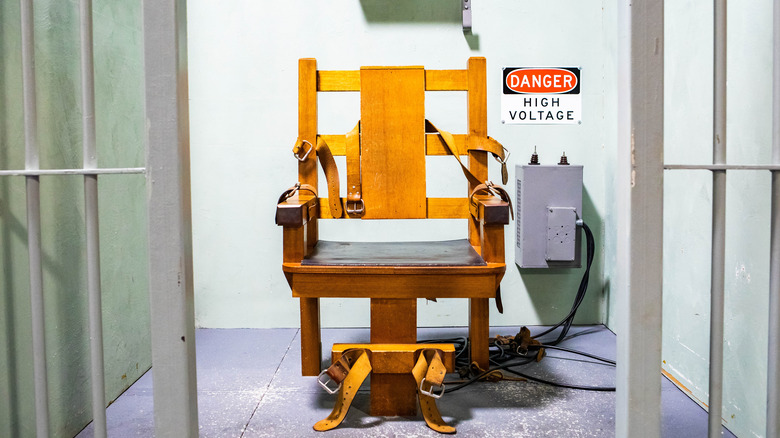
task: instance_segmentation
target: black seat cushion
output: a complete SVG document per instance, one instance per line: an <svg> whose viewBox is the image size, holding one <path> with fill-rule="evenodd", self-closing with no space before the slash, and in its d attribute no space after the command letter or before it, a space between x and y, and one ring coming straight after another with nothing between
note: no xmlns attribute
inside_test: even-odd
<svg viewBox="0 0 780 438"><path fill-rule="evenodd" d="M486 262L482 258L473 248L465 238L460 240L425 242L345 242L319 241L312 252L302 261L301 265L320 266L418 266L422 267L447 266L487 266Z"/></svg>

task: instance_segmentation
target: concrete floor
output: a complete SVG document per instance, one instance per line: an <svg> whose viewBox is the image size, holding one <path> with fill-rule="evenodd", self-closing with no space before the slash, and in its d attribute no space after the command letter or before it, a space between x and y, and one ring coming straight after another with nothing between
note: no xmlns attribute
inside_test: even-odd
<svg viewBox="0 0 780 438"><path fill-rule="evenodd" d="M359 392L345 420L337 429L327 432L314 432L312 425L329 414L335 399L320 389L314 377L300 377L300 342L298 329L236 330L198 329L197 334L198 401L201 436L212 437L342 437L441 437L426 426L421 416L414 418L368 416L369 395L367 385ZM457 436L505 437L614 437L615 393L565 389L537 383L504 381L497 383L479 382L444 396L437 402L444 419L457 428ZM153 433L152 373L147 373L107 409L109 437L152 437ZM542 378L579 385L596 386L614 386L614 368L562 352L550 351L544 361L526 367L525 372ZM664 437L694 437L707 436L707 416L705 411L658 373L663 385L662 400L663 404L662 425ZM572 327L570 337L560 345L610 358L615 358L615 335L603 326ZM323 354L329 357L329 346L335 342L368 342L368 329L325 329L323 333ZM466 335L465 328L423 329L418 330L418 340ZM519 329L515 327L491 328L490 335L514 335ZM91 424L77 436L84 438L93 436ZM734 436L724 427L723 436Z"/></svg>

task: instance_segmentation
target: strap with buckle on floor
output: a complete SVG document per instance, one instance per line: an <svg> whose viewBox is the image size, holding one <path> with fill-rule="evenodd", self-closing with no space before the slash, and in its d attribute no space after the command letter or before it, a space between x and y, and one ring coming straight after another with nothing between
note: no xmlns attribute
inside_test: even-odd
<svg viewBox="0 0 780 438"><path fill-rule="evenodd" d="M455 428L446 424L442 418L436 405L435 400L441 397L444 393L444 387L443 382L446 372L446 368L443 363L439 351L430 349L422 350L412 372L417 385L417 392L421 410L426 423L430 428L439 433L452 434L456 432ZM439 391L438 395L436 392L437 388Z"/></svg>
<svg viewBox="0 0 780 438"><path fill-rule="evenodd" d="M334 407L329 416L313 425L314 430L325 431L336 428L344 419L359 388L372 370L367 351L362 349L354 349L344 353L341 358L318 376L318 381L325 390L332 394L339 393ZM338 385L335 389L331 389L329 385L330 381Z"/></svg>

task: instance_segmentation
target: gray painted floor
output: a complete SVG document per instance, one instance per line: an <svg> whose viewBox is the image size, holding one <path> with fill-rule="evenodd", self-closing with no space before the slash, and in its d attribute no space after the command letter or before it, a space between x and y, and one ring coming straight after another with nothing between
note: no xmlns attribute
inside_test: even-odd
<svg viewBox="0 0 780 438"><path fill-rule="evenodd" d="M234 330L198 329L197 337L198 400L201 436L212 437L441 437L426 426L422 418L384 417L368 417L369 395L367 385L359 392L345 420L339 428L325 433L313 431L312 425L329 414L334 402L333 397L321 390L313 377L300 377L300 343L298 329ZM444 419L457 428L457 436L505 437L614 437L615 393L564 389L536 383L503 381L498 383L480 382L446 395L437 402ZM153 431L152 373L147 373L107 409L109 437L152 437ZM550 351L543 361L525 368L528 373L542 378L584 386L614 386L614 368L562 352ZM705 411L667 380L659 376L663 383L663 437L706 437L707 416ZM572 327L570 337L560 345L610 358L615 358L615 335L603 326ZM325 329L323 335L324 355L329 356L329 346L335 342L368 342L368 329ZM418 339L465 336L466 328L424 329L418 331ZM490 335L514 335L519 329L515 327L491 328ZM77 436L83 438L94 436L91 424ZM724 436L734 436L724 428ZM324 356L323 365L330 361Z"/></svg>

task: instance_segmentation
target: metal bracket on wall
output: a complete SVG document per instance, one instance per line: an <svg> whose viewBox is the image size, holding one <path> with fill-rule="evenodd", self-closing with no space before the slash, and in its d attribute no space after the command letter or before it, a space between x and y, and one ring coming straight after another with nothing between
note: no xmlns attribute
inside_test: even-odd
<svg viewBox="0 0 780 438"><path fill-rule="evenodd" d="M471 0L462 0L462 26L464 32L471 32L472 26Z"/></svg>

